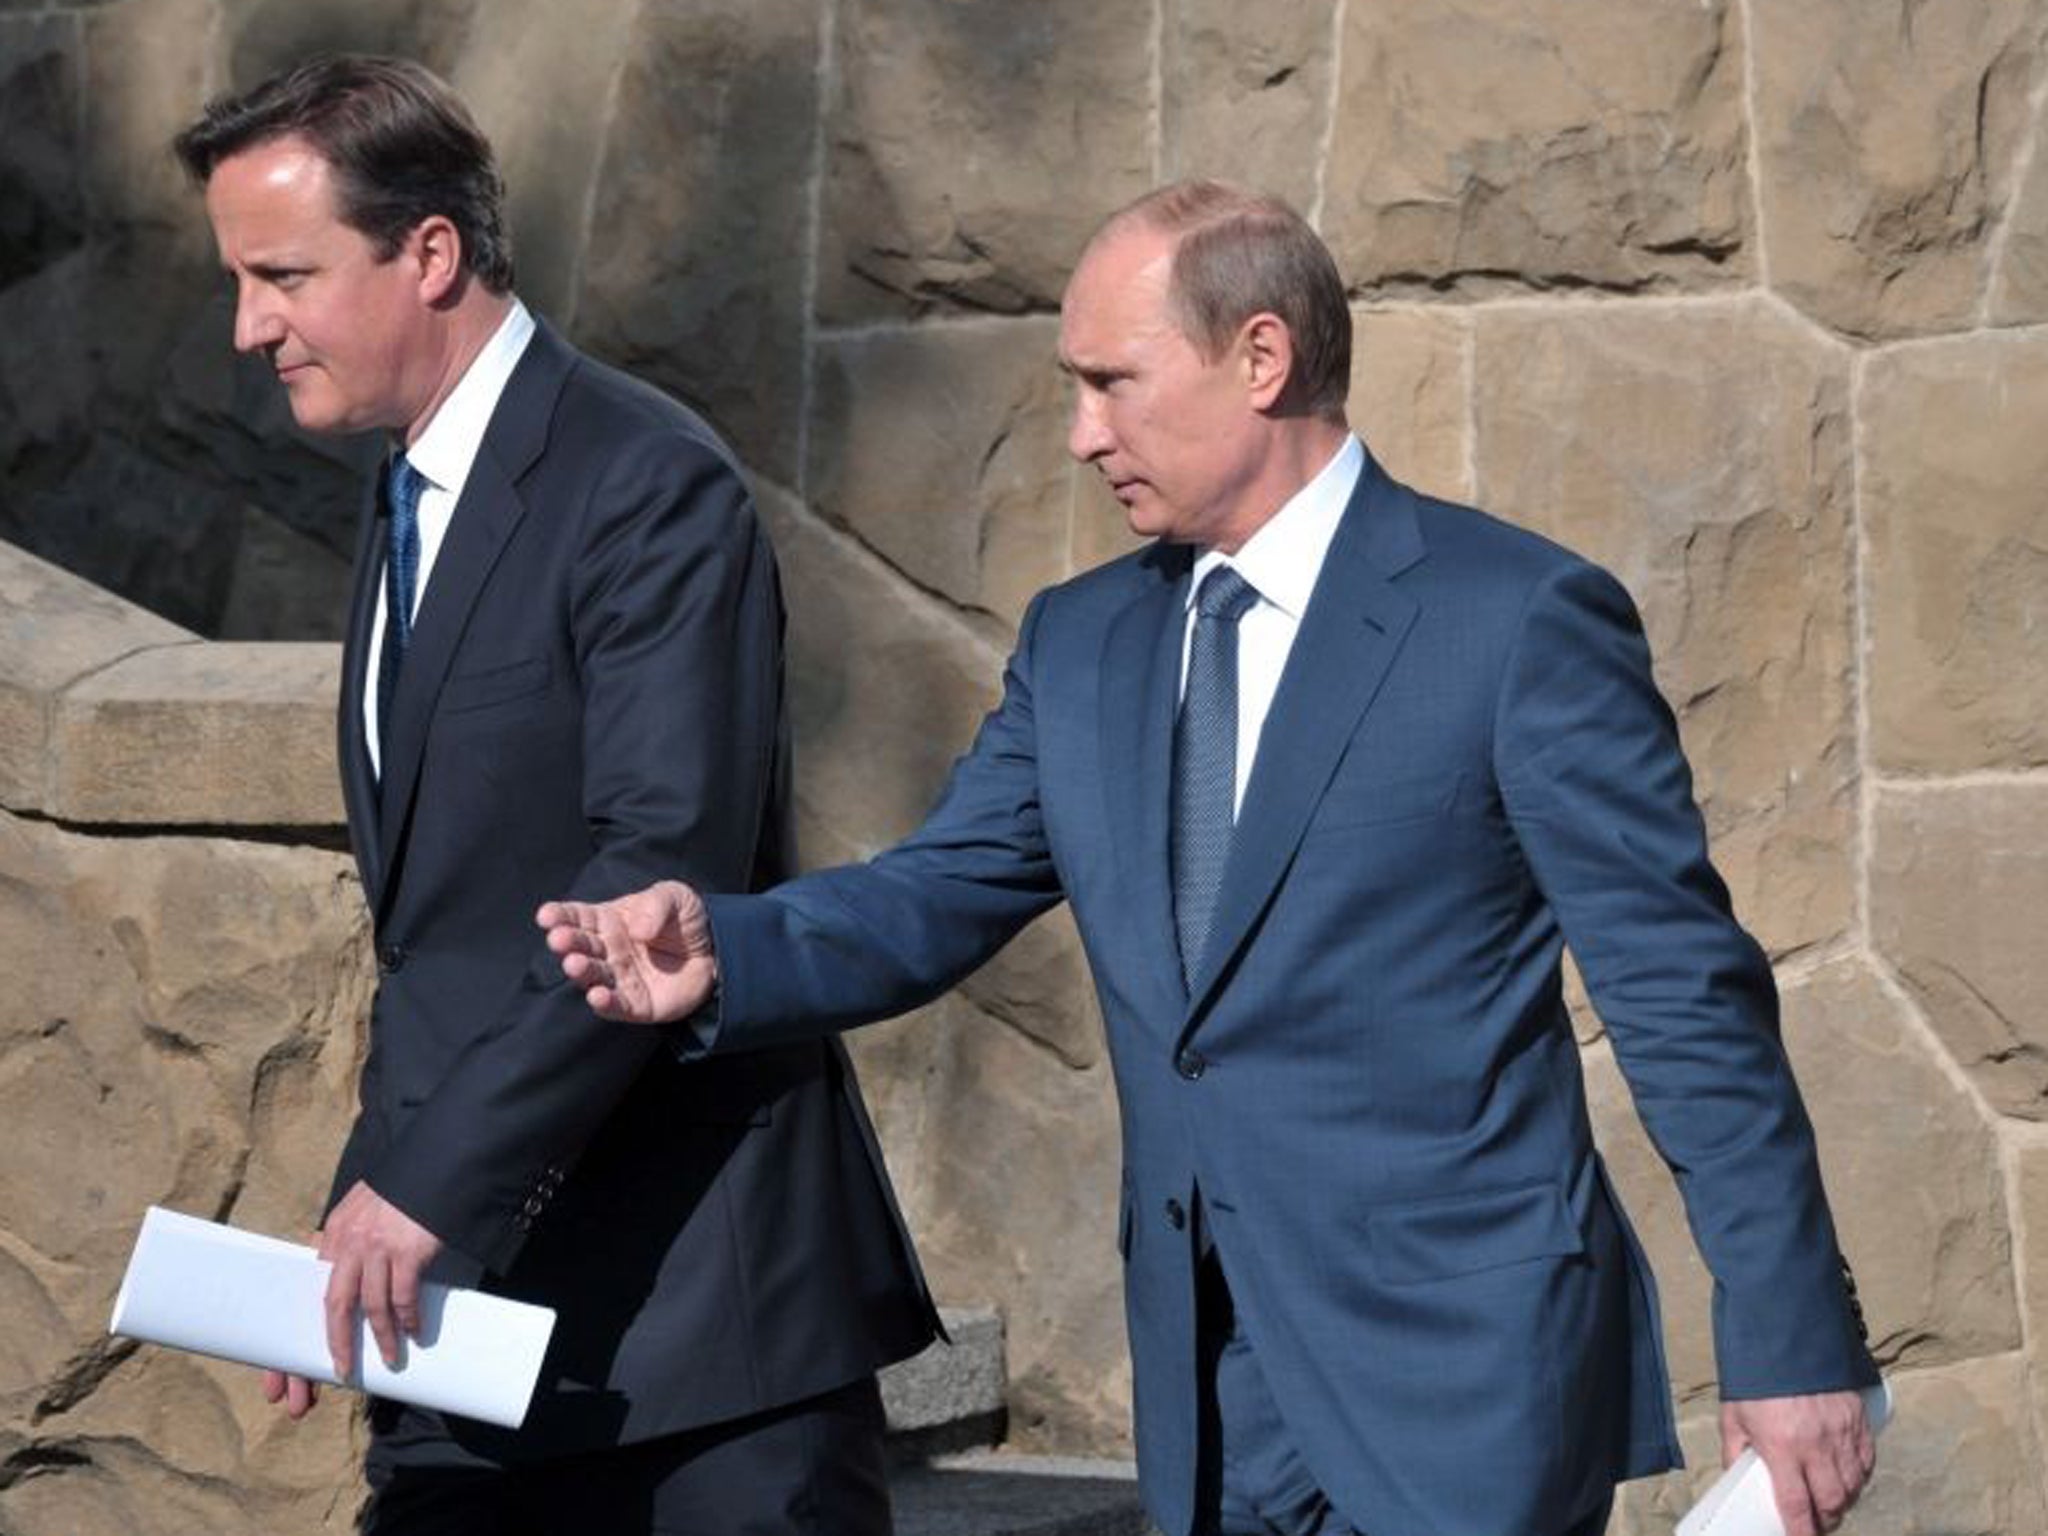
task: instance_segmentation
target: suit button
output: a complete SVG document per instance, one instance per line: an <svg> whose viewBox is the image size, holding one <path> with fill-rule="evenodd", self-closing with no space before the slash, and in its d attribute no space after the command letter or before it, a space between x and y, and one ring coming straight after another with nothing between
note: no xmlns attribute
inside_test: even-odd
<svg viewBox="0 0 2048 1536"><path fill-rule="evenodd" d="M1179 1050L1175 1060L1175 1068L1179 1075L1190 1082L1202 1077L1207 1065L1206 1057L1190 1046Z"/></svg>
<svg viewBox="0 0 2048 1536"><path fill-rule="evenodd" d="M1167 1222L1175 1230L1182 1230L1186 1224L1186 1211L1177 1199L1170 1197L1166 1200L1164 1209Z"/></svg>
<svg viewBox="0 0 2048 1536"><path fill-rule="evenodd" d="M528 1197L522 1207L522 1213L529 1218L536 1218L541 1214L544 1207L544 1200L536 1193Z"/></svg>
<svg viewBox="0 0 2048 1536"><path fill-rule="evenodd" d="M378 960L380 973L387 976L401 970L407 958L407 952L402 945L393 943L385 946L379 951Z"/></svg>

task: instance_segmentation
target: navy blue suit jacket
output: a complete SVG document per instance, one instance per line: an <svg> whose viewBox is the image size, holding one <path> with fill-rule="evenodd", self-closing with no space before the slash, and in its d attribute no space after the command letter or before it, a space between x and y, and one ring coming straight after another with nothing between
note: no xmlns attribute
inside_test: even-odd
<svg viewBox="0 0 2048 1536"><path fill-rule="evenodd" d="M678 871L714 890L753 890L786 872L788 760L782 681L783 614L773 557L737 468L705 423L657 392L577 354L542 324L500 398L422 599L375 780L366 757L360 701L377 674L368 644L385 532L381 516L365 525L344 671L339 740L351 834L374 921L380 972L356 1119L329 1203L359 1179L489 1271L492 1288L556 1307L559 1318L534 1406L518 1436L457 1424L458 1434L500 1457L601 1445L739 1417L841 1385L923 1345L936 1324L848 1064L837 1042L812 1041L686 1066L646 1033L596 1021L539 940L531 914L546 897L612 897Z"/></svg>
<svg viewBox="0 0 2048 1536"><path fill-rule="evenodd" d="M865 866L813 875L763 896L710 902L724 996L715 1049L788 1038L902 1009L958 979L1057 898L1071 902L1098 987L1120 1096L1125 1162L1121 1224L1141 1478L1153 1515L1171 1536L1190 1528L1196 1437L1194 1266L1184 1212L1198 1187L1244 1324L1298 1452L1342 1514L1376 1536L1561 1529L1617 1481L1678 1462L1653 1281L1595 1154L1559 967L1569 941L1651 1134L1675 1173L1716 1288L1715 1325L1723 1394L1755 1396L1843 1387L1872 1379L1841 1277L1809 1125L1780 1044L1772 976L1711 867L1672 717L1656 690L1636 611L1612 577L1541 538L1401 487L1369 461L1328 555L1264 728L1199 974L1183 984L1172 923L1168 831L1171 750L1189 551L1156 545L1040 595L1025 617L1002 697L924 828Z"/></svg>

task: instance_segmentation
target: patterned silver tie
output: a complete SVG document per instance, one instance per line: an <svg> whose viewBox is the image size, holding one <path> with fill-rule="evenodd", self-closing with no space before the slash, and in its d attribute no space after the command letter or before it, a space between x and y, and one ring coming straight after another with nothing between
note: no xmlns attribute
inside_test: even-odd
<svg viewBox="0 0 2048 1536"><path fill-rule="evenodd" d="M1238 620L1258 599L1258 593L1230 566L1212 569L1197 593L1195 622L1174 743L1172 848L1175 918L1184 978L1192 985L1207 942L1235 821Z"/></svg>

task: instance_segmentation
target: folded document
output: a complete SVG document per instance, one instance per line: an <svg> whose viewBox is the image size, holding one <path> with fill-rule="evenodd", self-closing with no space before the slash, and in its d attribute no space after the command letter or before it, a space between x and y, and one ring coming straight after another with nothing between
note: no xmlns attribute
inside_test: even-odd
<svg viewBox="0 0 2048 1536"><path fill-rule="evenodd" d="M1674 1536L1785 1536L1785 1528L1776 1506L1773 1486L1767 1469L1754 1450L1746 1448L1679 1523ZM1892 1405L1889 1387L1882 1383L1862 1392L1866 1416L1874 1435L1890 1418Z"/></svg>
<svg viewBox="0 0 2048 1536"><path fill-rule="evenodd" d="M323 1302L330 1266L310 1248L154 1207L147 1211L115 1305L110 1333L337 1384L326 1342ZM421 1285L421 1335L404 1342L398 1367L386 1366L364 1320L358 1317L357 1376L342 1384L388 1398L508 1427L524 1421L556 1314L547 1308L429 1281Z"/></svg>

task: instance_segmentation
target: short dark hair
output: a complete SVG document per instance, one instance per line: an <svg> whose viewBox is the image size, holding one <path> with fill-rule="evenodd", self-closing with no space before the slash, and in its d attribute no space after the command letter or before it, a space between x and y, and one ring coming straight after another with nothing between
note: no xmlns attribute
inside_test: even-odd
<svg viewBox="0 0 2048 1536"><path fill-rule="evenodd" d="M1275 313L1287 324L1297 366L1290 386L1302 407L1326 419L1341 420L1349 390L1353 325L1342 279L1324 242L1294 209L1279 197L1211 180L1185 180L1155 189L1112 215L1096 238L1136 222L1176 237L1169 282L1169 301L1183 333L1210 361L1221 355L1247 319L1261 312Z"/></svg>
<svg viewBox="0 0 2048 1536"><path fill-rule="evenodd" d="M385 259L397 253L407 235L429 216L443 215L457 228L467 269L493 294L510 291L514 272L511 244L503 213L504 187L489 143L453 90L426 68L407 59L334 53L314 58L245 92L216 98L172 143L190 176L203 187L222 161L261 144L289 136L302 137L335 172L339 218L371 240Z"/></svg>

